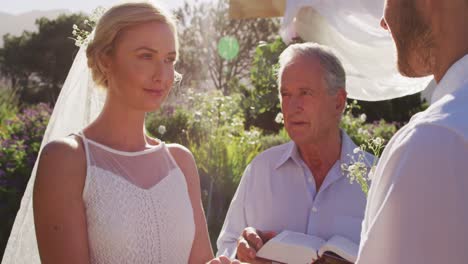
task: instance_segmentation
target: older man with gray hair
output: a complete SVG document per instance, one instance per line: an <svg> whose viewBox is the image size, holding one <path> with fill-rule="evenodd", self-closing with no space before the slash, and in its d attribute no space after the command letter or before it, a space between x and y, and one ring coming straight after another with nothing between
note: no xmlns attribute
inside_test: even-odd
<svg viewBox="0 0 468 264"><path fill-rule="evenodd" d="M344 236L359 245L360 240L361 224L364 216L366 197L358 184L351 184L341 168L341 164L349 162L356 146L345 132L339 129L341 117L346 105L346 77L342 64L329 48L313 43L292 44L280 55L278 77L281 104L285 127L292 141L282 145L270 148L257 156L246 169L231 204L218 240L218 256L224 255L250 263L266 263L255 255L266 241L280 232L286 230L318 236L326 240L335 235ZM367 160L372 162L374 157L366 152Z"/></svg>

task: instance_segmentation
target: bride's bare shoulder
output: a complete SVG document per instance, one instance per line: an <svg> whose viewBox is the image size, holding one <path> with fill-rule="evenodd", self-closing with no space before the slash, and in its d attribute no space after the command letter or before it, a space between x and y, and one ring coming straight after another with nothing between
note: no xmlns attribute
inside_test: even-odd
<svg viewBox="0 0 468 264"><path fill-rule="evenodd" d="M84 146L80 137L74 135L49 142L40 153L37 176L39 178L45 178L46 180L73 181L83 182L86 171L86 158Z"/></svg>
<svg viewBox="0 0 468 264"><path fill-rule="evenodd" d="M190 184L191 185L199 186L199 177L197 168L195 160L193 155L189 149L179 144L167 144L169 150L174 159L179 167L182 171L185 176L190 188Z"/></svg>
<svg viewBox="0 0 468 264"><path fill-rule="evenodd" d="M177 163L178 166L181 167L188 165L195 165L195 161L193 155L189 149L179 144L175 144L173 143L171 144L167 144L167 146L171 154L174 158Z"/></svg>
<svg viewBox="0 0 468 264"><path fill-rule="evenodd" d="M45 145L41 153L41 159L51 157L65 162L71 158L76 161L78 161L81 159L85 159L85 152L83 144L81 138L75 135L72 135L67 137L59 139L52 141Z"/></svg>

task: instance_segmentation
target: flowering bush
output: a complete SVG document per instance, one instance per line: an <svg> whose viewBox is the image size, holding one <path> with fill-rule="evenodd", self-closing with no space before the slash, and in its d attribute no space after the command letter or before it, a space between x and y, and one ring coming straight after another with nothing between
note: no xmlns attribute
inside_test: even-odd
<svg viewBox="0 0 468 264"><path fill-rule="evenodd" d="M353 154L358 154L356 155L347 154L351 157L351 164L342 164L341 168L345 174L346 173L351 183L357 182L360 186L365 195L367 196L369 190L369 186L378 161L378 159L368 160L365 152L370 153L377 157L380 155L384 147L384 141L381 137L376 137L365 142L358 147L354 149Z"/></svg>
<svg viewBox="0 0 468 264"><path fill-rule="evenodd" d="M371 140L376 138L380 138L383 140L382 145L387 144L390 139L396 132L398 127L396 123L388 123L381 119L379 122L370 123L366 123L367 118L365 114L361 114L358 116L353 116L353 110L361 108L356 101L352 101L352 102L348 104L345 113L342 118L341 123L341 128L346 131L346 132L356 144L356 145L360 146L367 143Z"/></svg>
<svg viewBox="0 0 468 264"><path fill-rule="evenodd" d="M385 146L393 135L397 130L397 125L393 123L388 123L383 120L370 124L366 123L366 115L362 114L356 117L352 113L354 109L361 107L354 101L348 105L345 113L342 119L341 125L342 127L359 147L355 149L353 154L358 154L356 155L350 155L352 160L350 164L342 164L341 168L348 176L351 183L356 182L360 185L363 192L367 195L374 170L377 164L377 159L370 161L366 159L365 151L379 158Z"/></svg>
<svg viewBox="0 0 468 264"><path fill-rule="evenodd" d="M243 113L238 106L242 97L238 93L230 96L224 96L219 90L206 93L196 93L192 90L188 90L182 97L187 101L177 107L171 106L166 106L156 113L147 116L147 128L150 133L166 141L179 143L188 147L194 154L201 175L207 176L218 185L223 185L230 190L229 193L233 193L243 171L247 165L260 149L260 143L261 131L255 128L247 131L244 130L244 118Z"/></svg>
<svg viewBox="0 0 468 264"><path fill-rule="evenodd" d="M24 109L14 117L3 121L0 130L0 213L2 216L2 225L0 225L0 251L4 250L16 213L19 208L20 202L31 173L34 164L36 160L42 139L44 133L51 113L50 107L45 104L39 104Z"/></svg>
<svg viewBox="0 0 468 264"><path fill-rule="evenodd" d="M8 119L12 117L17 113L18 109L18 100L19 102L18 96L13 90L5 87L0 87L0 124L2 124L3 120Z"/></svg>

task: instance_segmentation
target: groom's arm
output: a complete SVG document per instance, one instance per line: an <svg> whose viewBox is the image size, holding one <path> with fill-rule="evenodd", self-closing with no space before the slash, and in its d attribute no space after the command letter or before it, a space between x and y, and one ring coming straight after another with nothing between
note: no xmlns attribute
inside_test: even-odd
<svg viewBox="0 0 468 264"><path fill-rule="evenodd" d="M249 165L244 172L239 185L235 194L232 200L228 211L221 231L217 241L217 245L218 251L216 255L219 256L223 255L227 256L231 258L235 258L236 254L237 242L243 231L247 227L247 223L245 211L245 206L246 196L248 185L249 179L252 175L251 174L251 165Z"/></svg>
<svg viewBox="0 0 468 264"><path fill-rule="evenodd" d="M362 264L378 263L383 264L398 263L402 264L421 263L429 264L448 263L468 263L468 252L465 248L468 244L468 209L467 205L468 197L468 149L467 142L459 135L442 127L424 126L414 130L393 153L391 157L383 169L382 176L372 192L381 192L384 198L379 206L374 206L375 216L369 223L369 231L364 239L357 263ZM381 188L380 184L388 180L388 189Z"/></svg>

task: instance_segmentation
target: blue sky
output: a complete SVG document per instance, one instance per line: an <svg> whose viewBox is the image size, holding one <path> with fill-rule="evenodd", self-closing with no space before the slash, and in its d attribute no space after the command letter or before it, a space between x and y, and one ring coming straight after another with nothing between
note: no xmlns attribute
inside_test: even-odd
<svg viewBox="0 0 468 264"><path fill-rule="evenodd" d="M102 6L107 7L115 3L122 2L118 0L48 0L0 0L0 11L12 14L18 14L34 10L67 9L74 12L77 11L83 11L89 13L93 10L98 6ZM157 0L154 2L160 2L168 8L172 9L181 6L184 2L184 0ZM200 0L203 1L210 1L208 0ZM195 0L188 0L193 1Z"/></svg>

